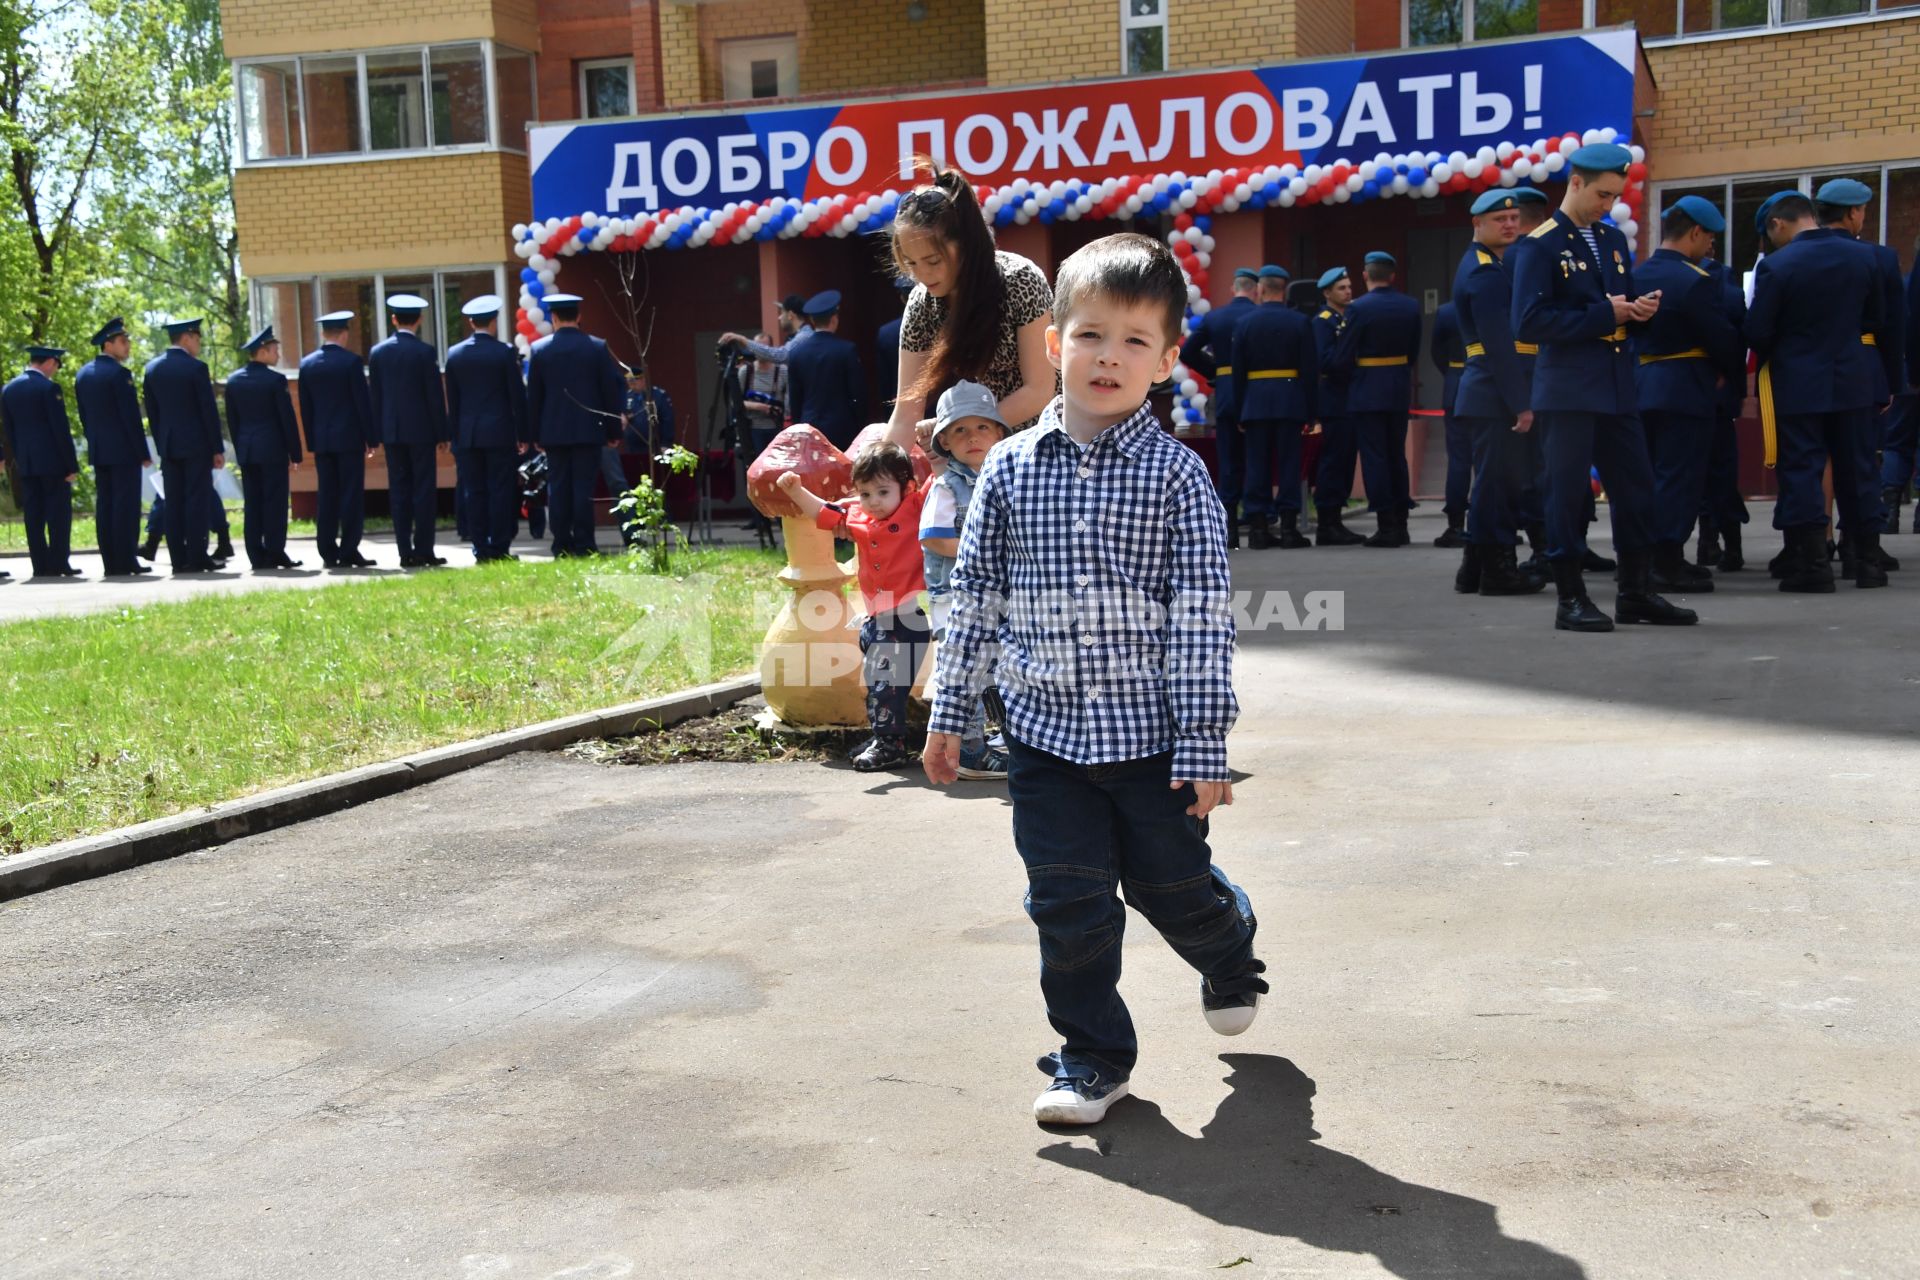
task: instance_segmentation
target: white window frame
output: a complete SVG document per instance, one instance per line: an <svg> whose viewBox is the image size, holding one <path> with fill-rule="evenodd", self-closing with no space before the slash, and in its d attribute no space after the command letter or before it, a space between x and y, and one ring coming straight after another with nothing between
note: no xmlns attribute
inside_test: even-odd
<svg viewBox="0 0 1920 1280"><path fill-rule="evenodd" d="M261 277L249 280L250 303L256 315L260 313L262 292L266 287L290 284L305 285L309 290L310 304L317 309L322 284L331 280L372 278L376 301L386 298L388 277L405 278L414 283L423 273L432 277L433 305L442 306L445 292L444 279L447 275L492 272L494 279L493 293L503 300L502 324L510 317L514 306L506 286L507 267L501 263L479 263L464 265L455 264L428 268L380 269L334 271L310 275L282 275ZM387 314L383 305L374 307L375 343L389 336ZM430 327L439 358L444 362L447 352L442 324L437 321ZM297 364L281 369L297 377ZM305 349L312 350L313 341L302 343Z"/></svg>
<svg viewBox="0 0 1920 1280"><path fill-rule="evenodd" d="M535 56L520 48L486 39L389 46L369 49L321 51L232 59L233 96L229 105L236 137L241 141L234 153L235 168L373 162L396 158L502 151L524 154L524 146L504 144L500 137L496 56L503 51L528 58L531 99L537 111L537 66ZM432 49L475 45L480 49L487 94L485 142L441 145L434 142L431 101ZM366 70L369 55L417 52L420 68L424 147L376 151L371 148L370 94ZM253 64L282 65L293 62L301 127L299 155L255 158L247 154L242 97L243 68ZM305 90L305 62L351 58L356 65L361 150L357 152L319 156L309 155L309 119Z"/></svg>
<svg viewBox="0 0 1920 1280"><path fill-rule="evenodd" d="M1783 17L1785 0L1768 0L1766 21L1755 26L1688 33L1684 31L1684 0L1676 0L1675 35L1642 37L1646 46L1655 47L1680 43L1752 38L1779 34L1783 32L1846 26L1920 18L1920 8L1882 8L1883 0L1868 0L1868 12L1825 18L1790 20ZM1594 26L1596 5L1595 0L1586 0L1585 20L1588 27Z"/></svg>
<svg viewBox="0 0 1920 1280"><path fill-rule="evenodd" d="M745 57L752 59L754 55L770 51L776 53L777 73L776 98L792 98L798 95L798 57L797 36L793 34L721 40L718 50L721 65L722 99L729 101L752 101L751 95L733 95L725 86L731 69L728 64L730 58Z"/></svg>
<svg viewBox="0 0 1920 1280"><path fill-rule="evenodd" d="M628 116L635 114L637 107L637 88L635 74L634 57L628 56L581 60L577 65L576 72L580 119L608 119L621 117L589 117L588 110L590 99L587 86L589 70L604 70L617 67L624 70L628 95Z"/></svg>
<svg viewBox="0 0 1920 1280"><path fill-rule="evenodd" d="M1733 217L1733 187L1779 176L1781 170L1769 169L1722 175L1707 175L1692 179L1668 179L1650 183L1649 216L1653 223L1654 243L1658 243L1657 217L1665 207L1666 194L1673 190L1696 191L1719 184L1721 191L1719 210L1731 228ZM1878 206L1878 222L1871 235L1875 243L1885 243L1889 210L1888 192L1892 173L1920 168L1920 160L1867 163L1826 165L1801 169L1795 183L1797 191L1811 199L1818 180L1831 176L1856 174L1877 168L1880 182L1875 202Z"/></svg>
<svg viewBox="0 0 1920 1280"><path fill-rule="evenodd" d="M1474 43L1477 38L1475 32L1475 0L1460 0L1462 8L1462 30L1460 45ZM1410 44L1410 14L1411 0L1402 0L1400 7L1400 44L1403 49L1416 48ZM1583 25L1589 28L1593 26L1595 0L1583 0ZM1449 46L1418 46L1418 48L1433 48ZM1536 20L1536 35L1540 34ZM1511 38L1531 38L1525 36Z"/></svg>
<svg viewBox="0 0 1920 1280"><path fill-rule="evenodd" d="M1159 72L1171 71L1173 61L1167 13L1173 0L1158 0L1158 12L1155 16L1137 17L1131 13L1131 0L1119 0L1120 16L1119 41L1119 67L1123 75L1156 73L1135 73L1128 66L1128 35L1132 30L1158 28L1162 34L1163 64Z"/></svg>

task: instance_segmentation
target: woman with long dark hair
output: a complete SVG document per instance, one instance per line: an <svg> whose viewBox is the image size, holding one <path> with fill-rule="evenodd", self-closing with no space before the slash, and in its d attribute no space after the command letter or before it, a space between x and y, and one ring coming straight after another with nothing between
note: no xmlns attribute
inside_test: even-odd
<svg viewBox="0 0 1920 1280"><path fill-rule="evenodd" d="M1057 392L1058 378L1046 356L1045 331L1051 320L1052 293L1040 268L1024 257L996 250L992 232L971 186L960 173L921 166L934 177L900 200L892 230L893 253L899 270L916 281L901 324L898 397L891 416L895 423L914 423L924 418L934 396L964 378L985 385L997 397L1002 417L1017 430L1031 423Z"/></svg>

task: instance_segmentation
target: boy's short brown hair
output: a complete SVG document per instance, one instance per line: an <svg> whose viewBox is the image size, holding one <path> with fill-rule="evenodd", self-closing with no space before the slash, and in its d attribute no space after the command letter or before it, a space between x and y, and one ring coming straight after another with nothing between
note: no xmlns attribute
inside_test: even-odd
<svg viewBox="0 0 1920 1280"><path fill-rule="evenodd" d="M855 484L867 483L884 478L894 479L903 491L913 484L915 477L915 470L910 457L900 446L889 441L876 441L863 448L852 463L851 478Z"/></svg>
<svg viewBox="0 0 1920 1280"><path fill-rule="evenodd" d="M1188 301L1188 282L1172 252L1155 238L1135 233L1120 233L1097 239L1069 255L1058 267L1054 288L1054 324L1064 332L1076 308L1095 295L1126 305L1152 304L1162 309L1166 345L1177 346Z"/></svg>

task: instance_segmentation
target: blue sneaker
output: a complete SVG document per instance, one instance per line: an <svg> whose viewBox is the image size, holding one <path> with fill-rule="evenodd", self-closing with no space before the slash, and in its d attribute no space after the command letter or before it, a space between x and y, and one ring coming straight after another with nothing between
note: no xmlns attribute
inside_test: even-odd
<svg viewBox="0 0 1920 1280"><path fill-rule="evenodd" d="M1064 1080L1056 1078L1034 1103L1034 1115L1037 1123L1055 1125L1091 1125L1101 1120L1112 1105L1130 1092L1127 1081L1109 1082L1096 1074L1092 1079L1070 1078ZM1058 1054L1048 1054L1035 1063L1043 1073L1052 1075L1058 1065Z"/></svg>
<svg viewBox="0 0 1920 1280"><path fill-rule="evenodd" d="M961 750L957 768L957 778L972 780L1006 780L1008 772L1008 761L1006 755L989 746L974 750Z"/></svg>

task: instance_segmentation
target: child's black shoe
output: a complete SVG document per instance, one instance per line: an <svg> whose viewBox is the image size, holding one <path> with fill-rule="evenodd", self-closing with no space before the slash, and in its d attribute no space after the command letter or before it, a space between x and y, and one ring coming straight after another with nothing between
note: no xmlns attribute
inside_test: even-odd
<svg viewBox="0 0 1920 1280"><path fill-rule="evenodd" d="M877 736L851 758L852 768L858 772L872 772L892 769L906 763L910 757L903 743L897 738Z"/></svg>

